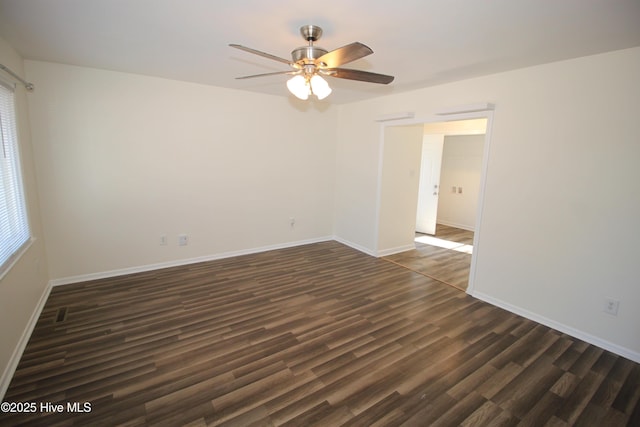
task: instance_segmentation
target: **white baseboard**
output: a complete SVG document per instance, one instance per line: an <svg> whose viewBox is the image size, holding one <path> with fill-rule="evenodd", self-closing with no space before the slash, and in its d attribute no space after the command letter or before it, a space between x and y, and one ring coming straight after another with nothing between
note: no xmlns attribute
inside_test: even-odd
<svg viewBox="0 0 640 427"><path fill-rule="evenodd" d="M53 287L92 280L107 278L171 267L184 265L268 251L272 250L298 246L326 241L334 240L334 236L327 236L317 238L272 245L244 250L226 252L213 255L134 267L55 279L49 281L35 308L11 357L0 378L0 402L4 396L9 386L24 351Z"/></svg>
<svg viewBox="0 0 640 427"><path fill-rule="evenodd" d="M506 310L569 335L626 358L640 364L640 353L634 351L592 335L585 332L563 324L535 313L529 311L488 295L481 292L472 292L472 296L488 303Z"/></svg>
<svg viewBox="0 0 640 427"><path fill-rule="evenodd" d="M333 240L333 236L322 237L260 247L226 252L199 257L158 263L94 273L65 277L51 280L50 284L53 286L58 286L120 276L156 270L160 269L216 260L238 256L252 254L274 250Z"/></svg>
<svg viewBox="0 0 640 427"><path fill-rule="evenodd" d="M398 247L381 250L377 251L377 257L382 257L392 255L394 254L416 249L415 243L414 243Z"/></svg>
<svg viewBox="0 0 640 427"><path fill-rule="evenodd" d="M373 251L363 246L354 243L344 239L337 236L333 236L333 240L334 240L345 245L364 253L371 256L377 257L377 254Z"/></svg>
<svg viewBox="0 0 640 427"><path fill-rule="evenodd" d="M372 250L339 237L335 236L332 239L338 242L350 247L366 254L375 257L382 257L410 250L416 249L415 243L410 244L403 246L388 249L377 251Z"/></svg>
<svg viewBox="0 0 640 427"><path fill-rule="evenodd" d="M475 232L475 227L470 225L457 223L444 220L438 219L436 224L441 224L443 225L461 229L469 231Z"/></svg>
<svg viewBox="0 0 640 427"><path fill-rule="evenodd" d="M23 353L45 305L52 288L50 281L46 286L32 313L30 318L11 356L11 357L0 378L0 401L2 401L19 363Z"/></svg>
<svg viewBox="0 0 640 427"><path fill-rule="evenodd" d="M4 396L10 384L12 378L53 286L75 283L84 281L111 277L169 267L189 264L250 254L320 242L334 240L374 257L384 256L415 248L410 246L390 249L376 253L366 248L335 236L328 236L312 239L267 246L237 251L226 252L208 256L116 270L51 280L47 285L41 296L5 369L0 378L0 402ZM480 292L472 292L471 295L476 298L567 334L636 362L640 364L640 353L631 350L555 321Z"/></svg>
<svg viewBox="0 0 640 427"><path fill-rule="evenodd" d="M416 249L415 243L410 244L398 247L376 251L367 248L349 241L336 236L332 239L338 242L350 247L366 254L375 257L382 257L410 250Z"/></svg>

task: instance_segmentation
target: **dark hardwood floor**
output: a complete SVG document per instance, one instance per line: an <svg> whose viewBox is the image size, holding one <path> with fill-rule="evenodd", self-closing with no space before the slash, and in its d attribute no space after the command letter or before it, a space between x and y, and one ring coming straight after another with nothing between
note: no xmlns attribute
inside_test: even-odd
<svg viewBox="0 0 640 427"><path fill-rule="evenodd" d="M376 259L335 242L328 242L121 277L58 287L52 291L18 367L4 401L37 403L38 411L30 414L0 413L0 425L57 426L172 425L285 426L512 426L613 426L640 426L640 365L586 343L473 298L456 289L382 259ZM66 406L75 402L90 404L90 413L70 412ZM63 412L42 412L39 406L48 402L65 405Z"/></svg>
<svg viewBox="0 0 640 427"><path fill-rule="evenodd" d="M416 233L416 249L403 252L384 257L384 259L457 288L461 290L466 290L468 286L474 232L440 224L436 224L436 236L432 236ZM445 241L446 248L436 244L430 244L430 236Z"/></svg>

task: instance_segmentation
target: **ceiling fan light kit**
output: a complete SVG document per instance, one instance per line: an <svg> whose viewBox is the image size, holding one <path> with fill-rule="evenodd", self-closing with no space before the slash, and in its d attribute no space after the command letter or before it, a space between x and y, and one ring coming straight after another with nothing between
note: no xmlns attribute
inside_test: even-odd
<svg viewBox="0 0 640 427"><path fill-rule="evenodd" d="M304 100L308 99L309 93L310 91L308 87L308 83L304 77L300 75L296 75L287 81L287 87L290 92L299 99Z"/></svg>
<svg viewBox="0 0 640 427"><path fill-rule="evenodd" d="M327 82L320 76L316 74L309 78L307 76L297 75L287 81L287 86L289 90L293 95L302 100L307 100L309 96L313 94L320 100L326 98L332 91Z"/></svg>
<svg viewBox="0 0 640 427"><path fill-rule="evenodd" d="M355 42L332 51L328 51L312 44L322 36L322 29L314 25L307 25L300 28L301 35L310 44L294 49L291 53L292 61L240 45L230 44L229 46L273 60L288 64L293 70L240 77L236 79L244 79L283 74L295 76L287 81L287 87L292 94L298 98L304 100L308 99L310 95L314 95L319 99L325 99L332 91L327 82L322 76L346 79L383 84L390 84L395 77L365 71L341 68L339 66L356 60L373 53L370 48L359 42Z"/></svg>

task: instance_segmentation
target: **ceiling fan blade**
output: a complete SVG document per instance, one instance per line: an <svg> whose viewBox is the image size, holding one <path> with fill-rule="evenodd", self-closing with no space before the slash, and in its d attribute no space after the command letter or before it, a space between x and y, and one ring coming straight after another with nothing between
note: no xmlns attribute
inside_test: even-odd
<svg viewBox="0 0 640 427"><path fill-rule="evenodd" d="M275 72L253 75L239 77L236 77L236 79L247 79L261 77L276 75L282 75L287 74L291 75L299 73L299 71L283 71L279 72Z"/></svg>
<svg viewBox="0 0 640 427"><path fill-rule="evenodd" d="M237 44L229 44L229 46L238 49L264 57L270 59L287 64L293 66L293 62L289 60L282 58L263 52Z"/></svg>
<svg viewBox="0 0 640 427"><path fill-rule="evenodd" d="M373 53L373 52L370 48L363 44L358 42L355 42L331 51L318 58L317 62L326 64L326 68L333 68L357 60Z"/></svg>
<svg viewBox="0 0 640 427"><path fill-rule="evenodd" d="M339 68L322 69L323 74L333 77L352 80L382 84L389 84L394 80L394 76L385 75L381 74L358 70Z"/></svg>

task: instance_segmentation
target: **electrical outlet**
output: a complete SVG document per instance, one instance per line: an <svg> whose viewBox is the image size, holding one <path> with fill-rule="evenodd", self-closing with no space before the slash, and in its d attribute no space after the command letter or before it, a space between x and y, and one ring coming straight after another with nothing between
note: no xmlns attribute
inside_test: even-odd
<svg viewBox="0 0 640 427"><path fill-rule="evenodd" d="M619 307L620 301L612 298L605 298L605 302L603 310L606 313L615 316L617 316L618 311Z"/></svg>
<svg viewBox="0 0 640 427"><path fill-rule="evenodd" d="M179 246L186 246L188 243L188 237L186 234L182 234L178 236L178 242Z"/></svg>

